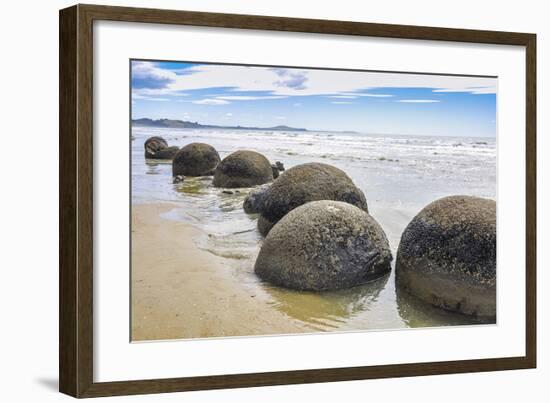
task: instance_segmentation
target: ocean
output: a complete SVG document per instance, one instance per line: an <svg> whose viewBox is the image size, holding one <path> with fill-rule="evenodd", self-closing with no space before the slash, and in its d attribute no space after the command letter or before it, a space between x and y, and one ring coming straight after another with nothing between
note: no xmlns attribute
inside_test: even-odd
<svg viewBox="0 0 550 403"><path fill-rule="evenodd" d="M208 143L216 148L222 158L239 149L248 149L262 153L272 162L281 161L287 169L306 162L322 162L341 168L366 195L370 213L386 232L394 258L402 232L411 219L428 203L448 195L469 195L496 199L496 138L358 134L312 131L305 132L184 129L133 127L131 145L132 204L170 202L177 206L164 217L188 223L201 231L195 242L198 247L226 260L226 265L242 286L256 293L264 293L272 307L297 320L313 331L377 330L416 327L477 324L477 320L428 306L396 290L394 271L389 276L365 285L344 290L319 293L299 292L272 286L258 279L252 270L262 239L256 229L257 216L244 213L242 203L249 189L232 189L233 195L211 186L211 177L187 178L182 184L172 184L170 163L145 161L143 144L149 136L163 136L170 145L183 146L192 142Z"/></svg>

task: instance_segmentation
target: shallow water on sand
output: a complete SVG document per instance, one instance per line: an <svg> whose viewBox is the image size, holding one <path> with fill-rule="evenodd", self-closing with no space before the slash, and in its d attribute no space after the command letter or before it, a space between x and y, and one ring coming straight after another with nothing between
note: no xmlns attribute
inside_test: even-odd
<svg viewBox="0 0 550 403"><path fill-rule="evenodd" d="M250 189L232 189L227 193L211 185L211 177L187 178L182 184L172 184L170 163L146 161L143 154L143 142L150 136L161 135L172 145L182 146L196 141L209 143L217 149L222 158L239 148L253 149L264 154L272 161L282 161L286 168L305 162L322 162L334 165L345 171L366 194L371 214L386 231L394 259L401 234L408 223L427 203L446 195L463 194L494 198L496 193L496 143L494 139L361 135L353 133L224 131L168 129L134 127L132 145L132 203L175 202L176 207L164 216L170 219L187 222L201 230L201 235L194 240L198 247L226 260L231 272L248 291L263 294L271 307L298 321L313 331L381 329L472 324L477 322L465 316L453 314L428 306L396 290L394 273L368 284L348 289L321 293L299 292L272 286L260 280L252 271L262 240L256 228L257 216L244 213L242 202Z"/></svg>

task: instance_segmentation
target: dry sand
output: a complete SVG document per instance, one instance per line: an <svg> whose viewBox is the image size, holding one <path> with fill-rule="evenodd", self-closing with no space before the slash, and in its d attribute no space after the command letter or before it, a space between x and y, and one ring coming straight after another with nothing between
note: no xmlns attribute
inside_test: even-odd
<svg viewBox="0 0 550 403"><path fill-rule="evenodd" d="M132 341L209 337L278 334L309 332L300 323L270 306L264 296L251 293L231 273L231 268L224 264L222 259L196 247L192 237L199 235L199 230L187 224L161 218L162 214L174 208L169 204L148 204L132 206L132 337Z"/></svg>

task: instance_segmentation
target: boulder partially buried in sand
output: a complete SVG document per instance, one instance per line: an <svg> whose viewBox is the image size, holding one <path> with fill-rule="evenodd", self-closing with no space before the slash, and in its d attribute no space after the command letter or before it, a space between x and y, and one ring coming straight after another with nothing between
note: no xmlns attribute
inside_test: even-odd
<svg viewBox="0 0 550 403"><path fill-rule="evenodd" d="M214 174L213 185L216 187L235 188L244 187L250 187L263 184L273 180L273 175L271 165L268 159L261 154L254 151L244 150L239 150L224 158L217 167Z"/></svg>
<svg viewBox="0 0 550 403"><path fill-rule="evenodd" d="M158 152L167 148L168 148L168 144L165 139L159 136L155 136L147 139L144 144L145 152L145 158L150 159L161 159L156 156Z"/></svg>
<svg viewBox="0 0 550 403"><path fill-rule="evenodd" d="M492 200L467 196L452 196L440 199L426 206L409 224L402 235L396 258L396 275L398 286L428 303L447 310L482 317L494 317L496 313L496 203Z"/></svg>
<svg viewBox="0 0 550 403"><path fill-rule="evenodd" d="M311 202L297 208L285 215L271 230L264 241L255 264L255 272L261 278L276 285L298 290L323 291L351 287L376 279L390 272L392 258L387 239L381 227L369 214L355 206L344 202L323 200Z"/></svg>
<svg viewBox="0 0 550 403"><path fill-rule="evenodd" d="M204 176L213 175L214 171L219 163L220 159L218 152L210 145L202 143L190 143L179 150L173 158L172 167L172 172L173 176L181 175L188 176Z"/></svg>
<svg viewBox="0 0 550 403"><path fill-rule="evenodd" d="M243 208L246 214L250 214L259 213L266 197L271 184L267 183L257 187L251 190L245 198L243 204Z"/></svg>
<svg viewBox="0 0 550 403"><path fill-rule="evenodd" d="M291 210L308 202L320 200L332 200L346 202L368 212L367 202L364 194L343 171L331 165L320 163L308 163L298 165L287 170L274 182L269 191L260 212L263 218L264 225L258 230L265 236L272 225L276 223ZM266 223L271 223L271 226Z"/></svg>

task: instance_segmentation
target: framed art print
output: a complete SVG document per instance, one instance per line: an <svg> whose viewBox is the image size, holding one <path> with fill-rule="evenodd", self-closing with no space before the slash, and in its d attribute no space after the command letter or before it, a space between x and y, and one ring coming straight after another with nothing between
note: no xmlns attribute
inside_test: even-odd
<svg viewBox="0 0 550 403"><path fill-rule="evenodd" d="M83 5L60 11L60 391L76 397L86 397L529 368L536 366L536 36L532 34Z"/></svg>

